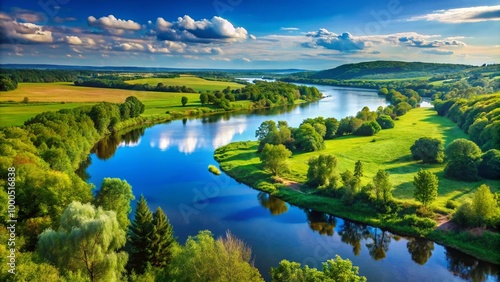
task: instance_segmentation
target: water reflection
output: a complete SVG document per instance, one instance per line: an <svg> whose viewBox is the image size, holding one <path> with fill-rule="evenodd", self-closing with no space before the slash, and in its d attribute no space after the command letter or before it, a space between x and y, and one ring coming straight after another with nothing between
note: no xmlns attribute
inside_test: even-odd
<svg viewBox="0 0 500 282"><path fill-rule="evenodd" d="M421 238L410 238L407 243L407 247L408 251L410 254L413 261L421 265L424 265L432 255L432 251L434 250L434 242Z"/></svg>
<svg viewBox="0 0 500 282"><path fill-rule="evenodd" d="M369 237L370 233L367 229L366 225L346 220L344 220L340 228L339 233L341 237L341 241L352 246L354 255L357 256L359 255L361 248L361 240L365 240Z"/></svg>
<svg viewBox="0 0 500 282"><path fill-rule="evenodd" d="M282 200L276 197L263 192L259 192L257 196L258 200L262 207L266 208L270 211L272 215L279 215L284 213L288 211L288 206L285 201Z"/></svg>
<svg viewBox="0 0 500 282"><path fill-rule="evenodd" d="M391 241L391 235L389 232L381 230L377 228L370 227L370 236L371 242L366 244L370 255L374 260L380 260L385 258L386 254L389 250L389 245Z"/></svg>
<svg viewBox="0 0 500 282"><path fill-rule="evenodd" d="M467 256L460 252L451 248L446 247L446 254L447 266L449 270L453 275L469 281L485 281L489 278L490 279L495 279L492 281L500 281L500 266L496 266L492 264L481 262L471 257Z"/></svg>
<svg viewBox="0 0 500 282"><path fill-rule="evenodd" d="M140 139L144 134L145 128L141 127L125 132L115 132L109 135L107 135L96 144L92 150L92 153L95 153L98 158L102 160L106 160L111 158L115 153L118 147L134 147L140 145Z"/></svg>
<svg viewBox="0 0 500 282"><path fill-rule="evenodd" d="M334 236L334 230L336 226L336 218L331 215L324 213L319 212L309 209L304 209L305 214L306 214L309 227L314 231L318 232L320 234L330 236Z"/></svg>

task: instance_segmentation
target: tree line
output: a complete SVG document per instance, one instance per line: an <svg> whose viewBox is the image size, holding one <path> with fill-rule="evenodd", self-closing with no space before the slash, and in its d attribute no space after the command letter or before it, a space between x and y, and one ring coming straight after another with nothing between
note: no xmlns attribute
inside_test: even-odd
<svg viewBox="0 0 500 282"><path fill-rule="evenodd" d="M148 84L130 84L120 79L88 79L84 80L78 80L74 81L74 86L80 86L102 88L124 89L127 90L147 91L168 92L173 92L194 93L198 92L192 88L184 86L180 86L164 85L163 83L159 83L155 86Z"/></svg>

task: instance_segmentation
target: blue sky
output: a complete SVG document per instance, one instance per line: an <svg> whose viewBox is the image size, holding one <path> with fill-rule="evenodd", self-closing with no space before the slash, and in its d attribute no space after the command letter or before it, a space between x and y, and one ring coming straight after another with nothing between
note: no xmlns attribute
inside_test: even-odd
<svg viewBox="0 0 500 282"><path fill-rule="evenodd" d="M36 0L30 1L2 0L0 15L0 63L23 63L110 66L132 66L206 68L280 68L327 69L346 63L377 60L398 60L473 64L500 63L500 2L476 0L432 1L424 0L342 1L252 0L167 1L63 0Z"/></svg>

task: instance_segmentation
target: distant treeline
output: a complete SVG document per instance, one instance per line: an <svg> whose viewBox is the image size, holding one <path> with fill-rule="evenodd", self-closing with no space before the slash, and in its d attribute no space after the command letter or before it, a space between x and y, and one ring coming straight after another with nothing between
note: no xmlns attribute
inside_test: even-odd
<svg viewBox="0 0 500 282"><path fill-rule="evenodd" d="M91 87L104 88L123 89L128 90L147 91L170 92L196 93L198 92L190 87L182 86L170 86L159 83L155 86L147 84L130 84L126 83L122 80L118 79L91 79L89 80L78 80L74 82L74 86L80 86Z"/></svg>
<svg viewBox="0 0 500 282"><path fill-rule="evenodd" d="M316 87L299 86L292 84L281 82L272 82L258 81L254 84L248 84L243 88L231 90L229 87L221 91L205 92L200 94L201 105L212 104L219 108L223 108L227 110L231 108L230 101L249 100L253 102L253 108L260 108L294 104L296 100L301 99L307 101L312 101L320 99L322 95Z"/></svg>

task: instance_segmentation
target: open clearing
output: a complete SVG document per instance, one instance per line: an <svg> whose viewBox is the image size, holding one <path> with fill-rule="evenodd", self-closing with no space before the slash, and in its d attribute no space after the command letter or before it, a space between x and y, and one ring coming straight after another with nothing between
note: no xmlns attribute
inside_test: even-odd
<svg viewBox="0 0 500 282"><path fill-rule="evenodd" d="M302 153L294 153L289 160L290 172L283 177L290 180L300 182L305 182L308 167L307 162L310 158L319 154L332 154L336 156L338 161L338 171L342 172L348 169L353 171L355 162L360 159L363 163L364 171L363 184L368 183L380 168L389 172L391 181L394 186L393 194L396 198L413 202L413 177L421 169L430 170L439 176L439 196L434 205L443 207L448 199L461 201L469 196L483 183L489 185L493 192L500 191L500 181L487 180L483 179L477 182L464 182L451 180L444 178L444 164L423 164L412 159L410 152L411 145L418 139L425 136L442 139L446 145L457 138L468 138L466 134L451 121L446 118L438 116L432 109L424 108L417 108L409 112L396 121L395 128L381 131L375 136L368 137L348 136L325 141L326 149L318 152ZM229 152L231 156L226 162L231 167L240 167L242 174L256 174L255 170L260 168L260 162L256 153L257 141L255 145Z"/></svg>

